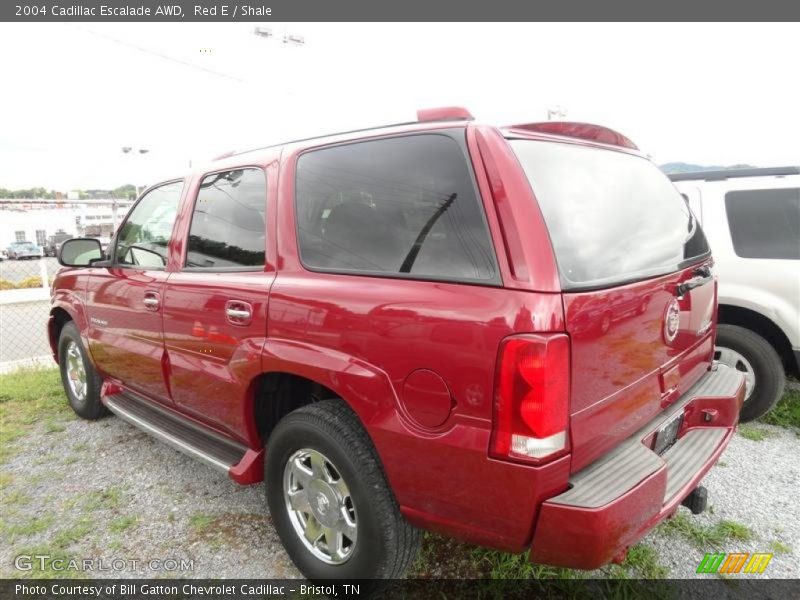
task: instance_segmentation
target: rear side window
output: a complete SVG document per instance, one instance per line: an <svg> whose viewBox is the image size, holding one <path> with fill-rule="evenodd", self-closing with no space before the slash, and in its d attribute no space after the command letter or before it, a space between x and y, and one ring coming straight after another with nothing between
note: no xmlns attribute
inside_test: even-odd
<svg viewBox="0 0 800 600"><path fill-rule="evenodd" d="M734 250L738 256L746 258L789 259L800 259L800 189L794 188L784 189L750 190L728 192L725 197L726 209Z"/></svg>
<svg viewBox="0 0 800 600"><path fill-rule="evenodd" d="M266 233L265 215L266 209L266 180L263 171L254 168L233 170L206 176L200 186L192 218L187 250L186 266L190 268L209 269L263 268L265 261Z"/></svg>
<svg viewBox="0 0 800 600"><path fill-rule="evenodd" d="M297 167L296 198L299 243L302 261L308 268L328 271L464 281L499 282L496 265L488 230L463 147L456 139L442 134L424 134L348 144L309 152L300 156Z"/></svg>
<svg viewBox="0 0 800 600"><path fill-rule="evenodd" d="M709 253L709 247L701 228L682 197L663 173L648 160L628 153L563 143L523 140L509 140L530 182L547 224L558 262L563 288L569 290L601 288L673 272Z"/></svg>

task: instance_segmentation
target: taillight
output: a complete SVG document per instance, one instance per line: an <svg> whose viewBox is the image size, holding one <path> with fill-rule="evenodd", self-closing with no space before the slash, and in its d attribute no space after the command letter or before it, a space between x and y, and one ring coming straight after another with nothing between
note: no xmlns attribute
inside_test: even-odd
<svg viewBox="0 0 800 600"><path fill-rule="evenodd" d="M501 344L496 374L493 429L489 453L494 457L538 463L562 454L568 449L567 433L569 413L570 346L568 337L564 334L530 335L509 337Z"/></svg>

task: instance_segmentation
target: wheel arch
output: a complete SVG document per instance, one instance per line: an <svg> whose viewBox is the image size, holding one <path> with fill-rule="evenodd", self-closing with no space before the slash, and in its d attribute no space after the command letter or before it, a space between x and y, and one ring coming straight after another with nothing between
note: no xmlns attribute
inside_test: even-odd
<svg viewBox="0 0 800 600"><path fill-rule="evenodd" d="M796 374L800 371L800 366L797 361L790 341L782 329L769 318L754 310L729 304L720 304L718 315L718 324L736 325L752 331L762 337L773 347L780 357L786 370Z"/></svg>
<svg viewBox="0 0 800 600"><path fill-rule="evenodd" d="M75 320L72 314L67 310L60 306L56 306L51 309L48 324L48 341L54 358L58 363L58 344L61 332L66 323Z"/></svg>
<svg viewBox="0 0 800 600"><path fill-rule="evenodd" d="M340 399L354 412L369 435L374 438L372 430L383 420L395 417L397 410L396 396L387 374L376 367L340 351L287 340L267 340L262 353L262 372L251 381L248 395L249 401L245 408L250 438L265 444L272 429L281 418L293 410L315 401L329 399Z"/></svg>

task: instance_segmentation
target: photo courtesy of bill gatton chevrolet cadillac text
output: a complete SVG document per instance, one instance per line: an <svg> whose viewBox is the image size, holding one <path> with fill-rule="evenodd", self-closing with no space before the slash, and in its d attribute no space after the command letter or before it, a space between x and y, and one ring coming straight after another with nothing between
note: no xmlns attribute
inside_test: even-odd
<svg viewBox="0 0 800 600"><path fill-rule="evenodd" d="M509 552L526 552L537 563L591 569L625 557L626 550L684 503L697 513L705 508L705 489L699 484L733 436L746 387L741 372L714 362L717 290L711 254L702 229L670 181L623 135L604 127L566 121L499 127L477 124L463 108L422 109L415 122L292 142L221 157L202 169L152 186L139 197L103 255L97 239L68 239L60 250L48 331L71 407L90 421L110 412L245 484L265 481L268 510L290 557L307 578L394 578L406 573L425 528Z"/></svg>

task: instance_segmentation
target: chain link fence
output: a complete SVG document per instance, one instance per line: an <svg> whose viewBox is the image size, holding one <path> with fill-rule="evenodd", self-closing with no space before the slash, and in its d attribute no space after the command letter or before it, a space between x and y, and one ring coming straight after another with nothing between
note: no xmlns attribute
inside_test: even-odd
<svg viewBox="0 0 800 600"><path fill-rule="evenodd" d="M130 205L131 201L114 199L62 200L36 200L0 199L0 305L0 373L11 371L22 366L40 364L52 364L46 330L49 313L50 283L59 267L55 255L62 242L71 237L95 237L106 242Z"/></svg>
<svg viewBox="0 0 800 600"><path fill-rule="evenodd" d="M49 283L58 268L57 259L50 257L28 259L4 259L0 264L0 372L6 372L21 366L49 361L50 350L46 332L46 328L49 312Z"/></svg>

